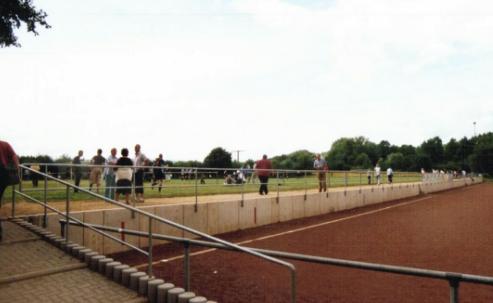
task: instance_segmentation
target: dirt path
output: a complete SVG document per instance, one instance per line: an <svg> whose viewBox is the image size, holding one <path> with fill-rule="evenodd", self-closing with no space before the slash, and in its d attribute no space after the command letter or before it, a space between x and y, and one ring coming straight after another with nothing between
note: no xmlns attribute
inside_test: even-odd
<svg viewBox="0 0 493 303"><path fill-rule="evenodd" d="M493 186L488 183L431 195L429 199L415 198L349 211L271 225L223 235L221 237L234 242L249 240L248 246L363 261L493 276L493 237ZM426 279L304 263L294 262L298 271L298 302L449 302L448 282ZM219 302L289 302L289 276L286 270L248 256L232 252L215 251L191 257L192 290ZM460 287L460 302L493 302L493 287L463 283ZM173 261L162 262L155 267L158 276L183 286L183 264L181 258ZM389 206L395 207L302 231L289 233L265 239L258 238L332 220L383 208ZM156 249L155 260L166 259L182 255L183 248L176 245L165 245ZM145 264L145 260L128 253L117 257L132 264Z"/></svg>

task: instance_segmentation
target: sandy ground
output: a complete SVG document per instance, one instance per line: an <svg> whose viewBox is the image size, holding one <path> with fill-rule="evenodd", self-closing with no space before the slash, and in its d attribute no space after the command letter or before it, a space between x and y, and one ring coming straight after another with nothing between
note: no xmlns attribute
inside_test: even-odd
<svg viewBox="0 0 493 303"><path fill-rule="evenodd" d="M488 183L464 188L331 214L276 224L225 234L219 236L233 242L248 241L247 246L362 261L482 275L493 276L493 239L491 235L493 228L493 186ZM426 303L449 302L449 284L445 281L396 275L299 262L293 262L297 268L297 302L419 302ZM219 302L289 302L289 275L286 269L239 253L214 250L191 257L192 291ZM164 260L155 265L155 275L178 285L183 285L183 247L174 243L155 247L154 260ZM460 287L460 302L493 302L493 286L462 283ZM118 260L135 265L145 264L146 260L139 255L131 252L115 256ZM336 220L343 218L348 219L299 231L291 231Z"/></svg>

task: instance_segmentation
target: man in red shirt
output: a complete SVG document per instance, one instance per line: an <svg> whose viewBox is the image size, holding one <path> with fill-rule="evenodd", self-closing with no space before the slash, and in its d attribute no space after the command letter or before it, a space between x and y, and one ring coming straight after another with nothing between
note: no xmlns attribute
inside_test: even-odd
<svg viewBox="0 0 493 303"><path fill-rule="evenodd" d="M12 148L9 143L0 140L0 204L2 201L2 197L5 190L7 186L18 183L20 180L13 180L13 178L10 178L11 175L17 173L19 162L17 156ZM2 238L2 231L1 220L0 223L0 241Z"/></svg>
<svg viewBox="0 0 493 303"><path fill-rule="evenodd" d="M17 169L19 164L17 156L10 144L4 141L0 141L0 201L1 201L5 188L9 185L11 185L9 181L9 173L8 169Z"/></svg>
<svg viewBox="0 0 493 303"><path fill-rule="evenodd" d="M267 155L263 155L262 159L257 161L256 163L255 170L256 168L256 173L260 181L259 195L263 195L265 192L266 196L268 193L268 189L267 185L268 183L268 179L271 173L272 168L272 164L271 162L267 157Z"/></svg>

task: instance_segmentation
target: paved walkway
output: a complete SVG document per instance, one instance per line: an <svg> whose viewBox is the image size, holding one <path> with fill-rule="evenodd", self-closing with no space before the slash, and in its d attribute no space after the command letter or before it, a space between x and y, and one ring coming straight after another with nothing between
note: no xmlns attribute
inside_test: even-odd
<svg viewBox="0 0 493 303"><path fill-rule="evenodd" d="M0 302L121 302L125 303L148 302L144 297L138 297L136 293L110 280L99 274L88 269L85 264L46 242L33 233L11 222L3 221L3 239L0 243Z"/></svg>

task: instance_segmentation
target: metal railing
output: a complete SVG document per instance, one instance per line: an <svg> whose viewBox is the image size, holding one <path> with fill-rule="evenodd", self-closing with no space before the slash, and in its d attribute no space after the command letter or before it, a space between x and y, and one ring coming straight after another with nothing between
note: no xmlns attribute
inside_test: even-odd
<svg viewBox="0 0 493 303"><path fill-rule="evenodd" d="M340 259L309 255L272 250L254 248L248 247L248 249L273 257L305 262L359 269L370 271L391 273L400 275L409 276L421 277L448 281L450 292L450 303L459 303L459 287L461 282L489 285L493 285L493 277L459 273L416 268L381 264ZM130 235L147 237L150 236L156 239L169 241L186 243L189 247L191 245L211 248L231 250L232 249L221 244L201 240L187 239L154 233L150 234L139 231L127 229L120 229L94 224L90 224L90 226L98 229ZM70 221L66 224L66 220L60 220L60 225L80 225L79 223ZM189 259L189 252L186 250L184 258L185 260Z"/></svg>
<svg viewBox="0 0 493 303"><path fill-rule="evenodd" d="M296 302L296 268L292 264L241 246L234 244L199 231L163 218L135 207L113 200L74 185L70 183L32 169L21 164L18 168L23 169L42 176L46 182L51 180L63 185L66 187L66 208L64 213L48 205L47 201L40 201L24 193L21 187L17 191L14 184L12 192L12 217L15 218L15 213L16 195L19 195L27 199L44 207L44 226L46 226L47 217L46 219L47 209L49 209L64 217L67 222L73 221L102 235L129 247L147 256L148 262L148 275L153 277L152 262L152 248L153 250L152 233L153 221L160 222L219 244L229 248L229 249L245 253L284 267L288 269L290 273L290 278L291 302ZM70 188L78 190L109 203L131 211L133 215L136 213L148 217L148 232L146 233L148 238L148 250L145 251L125 241L119 239L111 235L98 230L90 225L70 216ZM186 278L185 289L190 290L190 271L188 259L185 274ZM69 242L69 224L66 224L64 234L65 241ZM184 250L188 255L189 245L184 244Z"/></svg>
<svg viewBox="0 0 493 303"><path fill-rule="evenodd" d="M213 194L232 193L239 194L242 207L245 198L245 194L251 192L259 192L257 187L261 184L256 177L255 169L241 168L211 168L183 167L133 166L133 170L140 169L148 171L149 176L155 168L161 170L167 178L164 182L164 191L150 194L148 190L145 191L146 197L159 197L188 196L195 200L195 212L198 208L199 196ZM298 170L274 169L268 170L271 176L269 184L278 201L282 191L294 190L303 191L306 200L308 191L319 188L320 181L316 175L320 172L316 170ZM373 170L333 171L323 172L327 187L342 187L372 185L376 184L375 174ZM48 176L55 168L64 168L66 173L60 173L69 179L73 178L71 172L74 167L84 171L87 176L92 168L104 169L112 169L120 167L115 165L98 165L46 163L37 164ZM420 173L406 172L394 172L394 183L400 183L421 181L423 177ZM52 187L46 188L46 181L44 189L26 188L25 191L42 191L46 196L47 192L59 192L65 189L64 187ZM239 172L245 177L240 180L232 176ZM141 188L154 189L153 185L146 184ZM25 175L26 170L21 167L21 175ZM135 181L130 188L135 193ZM225 183L228 179L233 180L232 184ZM135 208L135 194L132 204ZM35 164L27 162L24 166ZM382 173L382 179L384 178L386 173ZM117 187L107 187L113 189Z"/></svg>

